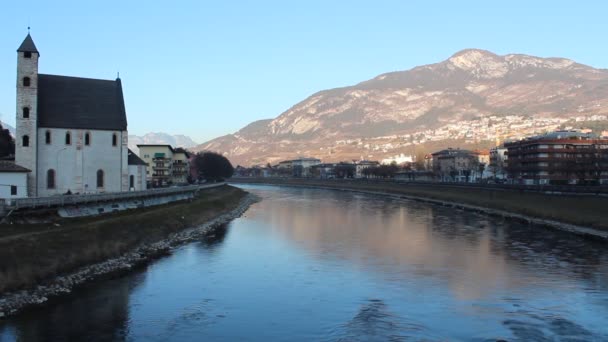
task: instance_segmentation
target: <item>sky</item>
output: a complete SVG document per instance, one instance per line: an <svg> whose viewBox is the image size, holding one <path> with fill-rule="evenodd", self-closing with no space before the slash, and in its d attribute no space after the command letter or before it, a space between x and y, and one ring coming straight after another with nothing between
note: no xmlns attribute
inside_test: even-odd
<svg viewBox="0 0 608 342"><path fill-rule="evenodd" d="M236 131L255 120L273 118L317 91L356 84L384 73L442 61L464 48L481 48L500 54L521 53L544 57L564 57L598 68L608 68L608 1L383 1L336 0L276 1L128 1L124 0L86 1L4 1L0 9L0 120L14 126L15 118L16 51L31 25L31 34L41 54L38 72L91 78L114 79L120 73L127 110L129 134L142 135L153 131L187 135L200 143Z"/></svg>

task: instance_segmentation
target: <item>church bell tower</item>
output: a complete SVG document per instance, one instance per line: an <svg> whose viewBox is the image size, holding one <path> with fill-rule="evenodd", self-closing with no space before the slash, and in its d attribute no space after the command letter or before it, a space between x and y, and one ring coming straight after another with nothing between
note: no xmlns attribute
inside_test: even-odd
<svg viewBox="0 0 608 342"><path fill-rule="evenodd" d="M18 49L16 95L17 93L16 107L15 163L30 170L27 181L27 192L29 197L37 197L37 120L38 86L38 65L39 53L28 31L28 34Z"/></svg>

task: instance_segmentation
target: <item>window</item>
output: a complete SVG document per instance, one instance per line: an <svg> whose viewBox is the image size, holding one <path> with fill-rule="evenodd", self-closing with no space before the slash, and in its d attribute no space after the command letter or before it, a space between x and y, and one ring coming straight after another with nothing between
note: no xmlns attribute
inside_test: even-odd
<svg viewBox="0 0 608 342"><path fill-rule="evenodd" d="M97 173L97 188L103 188L104 184L104 174L103 170L98 170Z"/></svg>
<svg viewBox="0 0 608 342"><path fill-rule="evenodd" d="M55 170L51 169L50 168L47 172L47 189L55 189Z"/></svg>
<svg viewBox="0 0 608 342"><path fill-rule="evenodd" d="M29 118L30 110L30 108L28 107L23 107L22 112L23 110L23 118Z"/></svg>
<svg viewBox="0 0 608 342"><path fill-rule="evenodd" d="M45 143L48 144L46 145L51 144L51 132L47 130L45 133Z"/></svg>
<svg viewBox="0 0 608 342"><path fill-rule="evenodd" d="M30 78L28 77L24 77L23 80L23 86L25 87L29 87L30 85Z"/></svg>
<svg viewBox="0 0 608 342"><path fill-rule="evenodd" d="M70 132L66 132L65 139L65 143L66 145L70 145L71 143L71 134Z"/></svg>
<svg viewBox="0 0 608 342"><path fill-rule="evenodd" d="M17 195L17 186L13 185L11 185L11 195Z"/></svg>
<svg viewBox="0 0 608 342"><path fill-rule="evenodd" d="M85 133L84 142L86 146L89 146L90 144L90 133L86 132L88 133Z"/></svg>
<svg viewBox="0 0 608 342"><path fill-rule="evenodd" d="M25 51L24 54L24 58L30 58L32 57L32 53L29 51Z"/></svg>
<svg viewBox="0 0 608 342"><path fill-rule="evenodd" d="M22 146L24 147L28 147L29 145L29 137L28 135L24 135L22 138Z"/></svg>
<svg viewBox="0 0 608 342"><path fill-rule="evenodd" d="M129 183L130 183L129 187L132 188L134 188L134 175L130 175Z"/></svg>
<svg viewBox="0 0 608 342"><path fill-rule="evenodd" d="M117 146L117 136L118 135L114 134L112 136L112 146Z"/></svg>

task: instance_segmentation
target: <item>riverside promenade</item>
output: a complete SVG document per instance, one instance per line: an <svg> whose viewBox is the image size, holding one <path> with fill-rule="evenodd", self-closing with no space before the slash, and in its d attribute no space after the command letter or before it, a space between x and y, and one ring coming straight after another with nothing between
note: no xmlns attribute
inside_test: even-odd
<svg viewBox="0 0 608 342"><path fill-rule="evenodd" d="M224 181L220 183L216 183L166 188L159 188L140 191L135 191L112 193L89 194L77 195L62 195L46 197L41 197L14 199L8 201L0 200L0 216L4 217L13 211L18 210L27 210L43 208L74 206L108 202L120 202L144 199L166 197L180 195L195 195L198 191L222 186L226 184Z"/></svg>

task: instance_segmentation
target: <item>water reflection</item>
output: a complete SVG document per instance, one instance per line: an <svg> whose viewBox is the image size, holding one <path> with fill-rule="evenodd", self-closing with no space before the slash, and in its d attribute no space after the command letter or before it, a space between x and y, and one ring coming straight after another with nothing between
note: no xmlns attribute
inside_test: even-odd
<svg viewBox="0 0 608 342"><path fill-rule="evenodd" d="M345 341L460 340L608 340L608 251L605 244L589 241L567 234L448 208L395 199L387 199L344 192L266 187L247 187L265 199L248 210L244 217L218 230L214 236L186 246L138 273L92 286L57 304L0 323L0 339L38 340L42 339L129 340L211 340L314 340Z"/></svg>

